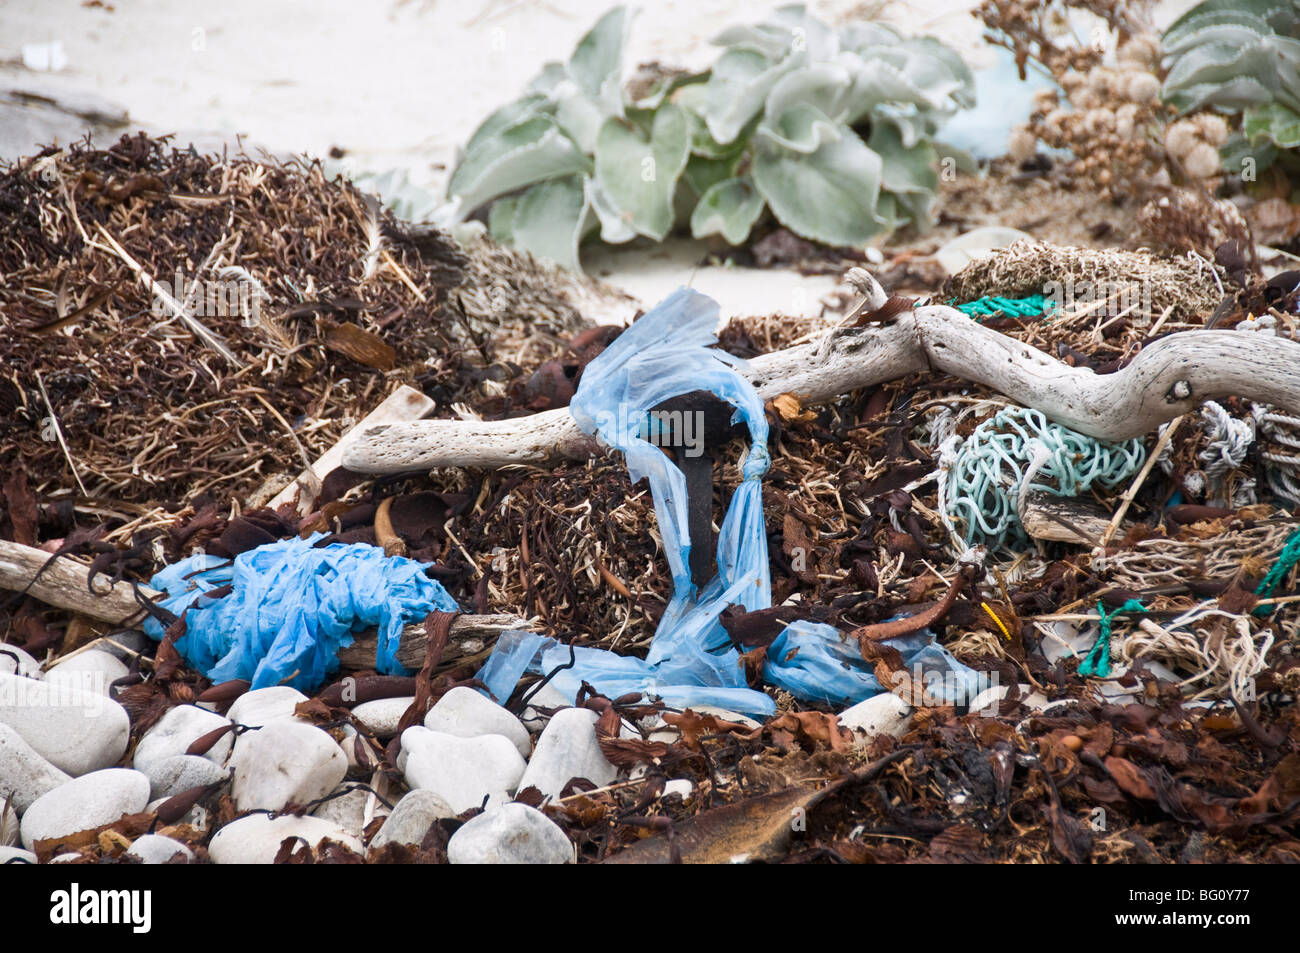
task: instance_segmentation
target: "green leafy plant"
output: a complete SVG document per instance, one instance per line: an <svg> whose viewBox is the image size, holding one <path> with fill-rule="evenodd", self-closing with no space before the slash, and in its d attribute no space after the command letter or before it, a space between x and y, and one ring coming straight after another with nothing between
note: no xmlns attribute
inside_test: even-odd
<svg viewBox="0 0 1300 953"><path fill-rule="evenodd" d="M1262 170L1280 160L1293 171L1299 168L1296 151L1300 146L1300 0L1207 0L1189 10L1169 27L1162 39L1169 66L1163 89L1164 99L1184 113L1207 107L1240 117L1240 131L1224 145L1225 166L1236 171L1248 157Z"/></svg>
<svg viewBox="0 0 1300 953"><path fill-rule="evenodd" d="M549 63L521 98L489 115L467 144L447 188L463 217L484 211L493 237L578 268L580 242L593 233L615 245L641 237L661 242L674 228L687 226L695 237L719 235L735 246L745 241L766 210L793 233L829 245L857 245L908 222L927 225L937 186L935 134L957 109L974 105L973 78L958 54L933 38L904 38L885 26L857 22L835 31L796 5L779 9L768 22L725 30L714 42L725 49L710 70L702 73L662 73L623 87L623 48L630 17L622 6L608 12L582 40L567 63Z"/></svg>

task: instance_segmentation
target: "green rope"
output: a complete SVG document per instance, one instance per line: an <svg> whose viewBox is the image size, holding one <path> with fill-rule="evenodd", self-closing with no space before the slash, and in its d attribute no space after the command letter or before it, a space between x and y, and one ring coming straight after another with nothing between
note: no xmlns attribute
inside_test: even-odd
<svg viewBox="0 0 1300 953"><path fill-rule="evenodd" d="M985 296L967 303L956 305L957 309L976 319L997 316L1020 317L1044 317L1054 309L1043 294L1035 294L1024 298L1017 299L994 296Z"/></svg>
<svg viewBox="0 0 1300 953"><path fill-rule="evenodd" d="M1129 599L1118 609L1108 614L1105 610L1103 603L1099 600L1096 607L1100 617L1098 637L1088 655L1078 668L1077 672L1080 676L1106 678L1111 675L1110 642L1113 617L1125 613L1141 613L1147 611L1138 599Z"/></svg>
<svg viewBox="0 0 1300 953"><path fill-rule="evenodd" d="M1038 410L1009 406L981 424L961 443L946 477L944 515L960 529L967 544L984 543L991 551L1028 543L1016 506L1019 488L1032 463L1038 445L1044 447L1048 455L1031 486L1065 498L1088 492L1096 484L1110 490L1129 478L1145 461L1145 448L1139 438L1117 443L1104 442L1051 422Z"/></svg>
<svg viewBox="0 0 1300 953"><path fill-rule="evenodd" d="M1262 598L1269 598L1281 582L1300 560L1300 528L1296 528L1288 538L1276 561L1256 590L1256 595ZM1259 606L1254 611L1255 615L1267 615L1274 608L1270 606Z"/></svg>

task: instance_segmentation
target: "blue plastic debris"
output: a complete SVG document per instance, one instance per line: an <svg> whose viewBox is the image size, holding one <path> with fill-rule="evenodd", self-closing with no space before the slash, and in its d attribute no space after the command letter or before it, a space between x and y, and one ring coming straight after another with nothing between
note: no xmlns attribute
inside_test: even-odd
<svg viewBox="0 0 1300 953"><path fill-rule="evenodd" d="M821 623L798 621L789 624L767 649L763 676L770 683L789 692L799 700L845 707L887 690L875 677L873 667L864 660L857 644L842 637L838 629ZM936 642L932 633L924 629L914 633L879 643L899 651L908 674L933 697L955 705L968 704L987 686L985 678L962 664Z"/></svg>
<svg viewBox="0 0 1300 953"><path fill-rule="evenodd" d="M707 704L765 718L775 712L771 697L747 687L742 658L719 621L722 611L734 603L750 611L771 607L770 575L760 481L769 464L766 446L768 429L761 398L736 368L744 362L711 347L720 312L715 300L682 287L628 328L586 368L569 409L580 428L624 452L631 480L648 479L675 591L644 660L593 648L572 648L547 637L525 632L504 632L478 677L493 697L503 704L525 672L552 675L549 685L574 700L584 681L611 699L636 692L676 707ZM704 389L737 408L731 422L746 424L752 441L741 466L743 481L732 496L721 530L716 553L717 573L701 590L690 579L686 484L681 470L658 448L645 440L648 412L665 399ZM833 703L858 701L883 690L859 655L833 627L798 621L787 628L769 649L763 675L804 700ZM975 677L924 634L900 648L909 662Z"/></svg>
<svg viewBox="0 0 1300 953"><path fill-rule="evenodd" d="M246 678L255 689L284 683L304 691L313 691L338 669L338 650L352 642L354 634L375 626L379 631L376 670L388 674L407 674L396 658L403 626L424 620L433 610L458 611L457 604L439 583L424 575L425 564L400 557L387 557L379 547L362 544L314 546L325 534L317 533L305 539L295 538L260 546L229 561L208 555L194 555L155 574L150 584L168 595L159 605L178 616L188 609L185 634L175 645L183 657L215 682ZM144 625L147 634L160 641L164 628L151 618ZM229 584L230 593L215 599L206 594Z"/></svg>

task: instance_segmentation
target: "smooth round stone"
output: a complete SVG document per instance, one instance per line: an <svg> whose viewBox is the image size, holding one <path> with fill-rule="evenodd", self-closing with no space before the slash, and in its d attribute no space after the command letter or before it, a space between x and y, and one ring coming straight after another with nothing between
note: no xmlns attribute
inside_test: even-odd
<svg viewBox="0 0 1300 953"><path fill-rule="evenodd" d="M149 780L143 773L134 770L115 768L92 772L76 778L38 798L23 815L21 832L24 848L31 849L37 840L64 837L111 823L126 815L142 812L149 802Z"/></svg>
<svg viewBox="0 0 1300 953"><path fill-rule="evenodd" d="M234 767L232 795L239 811L261 809L280 811L290 803L305 804L334 790L347 774L347 758L337 742L323 730L291 718L280 718L241 736L231 760Z"/></svg>
<svg viewBox="0 0 1300 953"><path fill-rule="evenodd" d="M230 721L247 726L261 726L275 720L294 716L296 705L307 700L307 696L288 686L273 686L247 692L236 699L225 715Z"/></svg>
<svg viewBox="0 0 1300 953"><path fill-rule="evenodd" d="M217 764L204 757L189 755L180 755L149 762L144 772L151 782L151 799L165 799L196 787L220 783L230 777L230 769Z"/></svg>
<svg viewBox="0 0 1300 953"><path fill-rule="evenodd" d="M424 722L426 728L460 737L471 737L493 734L502 735L512 741L521 755L527 759L532 749L529 733L519 718L472 688L462 686L449 690L427 713Z"/></svg>
<svg viewBox="0 0 1300 953"><path fill-rule="evenodd" d="M70 775L51 764L34 749L8 724L0 722L0 794L10 797L13 804L20 813L25 812L36 799L72 779Z"/></svg>
<svg viewBox="0 0 1300 953"><path fill-rule="evenodd" d="M884 734L900 737L906 733L912 717L912 708L895 694L886 691L866 699L841 713L839 723L845 727L865 733L869 736Z"/></svg>
<svg viewBox="0 0 1300 953"><path fill-rule="evenodd" d="M366 790L356 787L350 788L346 783L339 786L333 794L341 790L346 792L323 803L312 811L312 816L331 822L358 836L362 835L366 822L365 811L370 794Z"/></svg>
<svg viewBox="0 0 1300 953"><path fill-rule="evenodd" d="M148 654L156 643L139 630L128 630L115 633L111 637L111 642L107 641L101 643L101 650L112 655L128 665L135 656Z"/></svg>
<svg viewBox="0 0 1300 953"><path fill-rule="evenodd" d="M87 650L47 670L45 679L47 683L67 684L93 692L108 696L110 687L113 682L128 675L129 671L126 665L110 653L99 650Z"/></svg>
<svg viewBox="0 0 1300 953"><path fill-rule="evenodd" d="M459 829L450 839L447 852L449 864L566 864L574 861L573 847L562 829L539 811L521 803L509 803L473 818Z"/></svg>
<svg viewBox="0 0 1300 953"><path fill-rule="evenodd" d="M520 719L530 733L538 733L543 730L549 720L550 716L542 713L539 708L551 709L572 707L572 700L567 698L549 683L534 692L529 699L529 703L524 709Z"/></svg>
<svg viewBox="0 0 1300 953"><path fill-rule="evenodd" d="M525 771L526 763L512 742L502 735L484 735L471 738L461 738L441 732L435 732L421 726L413 726L402 733L398 767L403 771L408 787L430 790L440 796L457 814L483 805L486 797L489 805L508 802Z"/></svg>
<svg viewBox="0 0 1300 953"><path fill-rule="evenodd" d="M171 709L152 727L141 738L135 750L133 764L137 770L145 770L153 763L168 758L184 755L191 745L201 737L230 723L228 719L193 705L180 705ZM224 763L232 747L232 733L227 732L202 757L218 764Z"/></svg>
<svg viewBox="0 0 1300 953"><path fill-rule="evenodd" d="M147 834L136 839L123 856L134 858L145 864L164 864L169 862L178 854L183 855L187 864L195 859L192 850L185 844L172 838L161 835Z"/></svg>
<svg viewBox="0 0 1300 953"><path fill-rule="evenodd" d="M303 838L313 849L326 839L336 841L359 853L364 851L360 839L336 824L316 817L287 815L271 818L264 814L251 814L231 822L216 832L208 846L209 857L215 864L272 864L285 838L294 837Z"/></svg>
<svg viewBox="0 0 1300 953"><path fill-rule="evenodd" d="M413 696L379 699L363 703L354 707L351 712L366 728L382 740L387 740L397 735L400 720L415 700Z"/></svg>
<svg viewBox="0 0 1300 953"><path fill-rule="evenodd" d="M17 674L40 680L44 677L39 661L20 647L6 643L0 643L0 674Z"/></svg>
<svg viewBox="0 0 1300 953"><path fill-rule="evenodd" d="M11 867L21 866L23 863L36 864L38 861L35 853L21 848L8 846L0 846L0 866Z"/></svg>
<svg viewBox="0 0 1300 953"><path fill-rule="evenodd" d="M130 734L129 717L122 706L100 694L84 691L68 685L54 685L14 675L0 675L0 721L12 727L38 753L57 768L75 777L107 767L118 762L126 751Z"/></svg>
<svg viewBox="0 0 1300 953"><path fill-rule="evenodd" d="M388 818L372 840L369 846L372 850L390 843L398 843L418 846L422 842L430 827L441 818L455 817L456 813L444 799L431 790L417 789L409 792L400 799Z"/></svg>
<svg viewBox="0 0 1300 953"><path fill-rule="evenodd" d="M558 712L552 717L539 738L532 758L519 784L519 791L533 786L546 797L558 798L565 786L574 778L584 778L598 787L606 786L617 777L618 770L601 752L595 729L597 713L584 708L569 708Z"/></svg>

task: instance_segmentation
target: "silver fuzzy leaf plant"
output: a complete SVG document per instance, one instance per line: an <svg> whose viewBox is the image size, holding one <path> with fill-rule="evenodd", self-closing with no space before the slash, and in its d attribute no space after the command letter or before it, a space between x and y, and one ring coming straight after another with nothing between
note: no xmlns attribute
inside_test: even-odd
<svg viewBox="0 0 1300 953"><path fill-rule="evenodd" d="M1184 13L1161 37L1168 67L1163 89L1163 98L1184 114L1205 108L1240 117L1240 130L1223 147L1224 166L1235 172L1248 156L1261 171L1280 161L1294 179L1300 171L1300 61L1300 0L1207 0Z"/></svg>
<svg viewBox="0 0 1300 953"><path fill-rule="evenodd" d="M935 136L946 119L975 102L972 75L958 54L932 37L905 38L885 26L860 21L835 30L796 6L781 7L768 22L728 29L713 40L724 51L705 73L656 73L648 81L623 86L623 48L631 17L623 6L611 10L583 37L567 63L549 63L521 98L492 113L473 134L448 184L461 218L484 213L494 238L577 269L581 242L596 232L604 243L619 244L641 237L660 242L679 226L698 238L720 234L731 246L743 244L766 210L791 232L829 246L862 246L875 236L910 222L928 226L938 181Z"/></svg>

